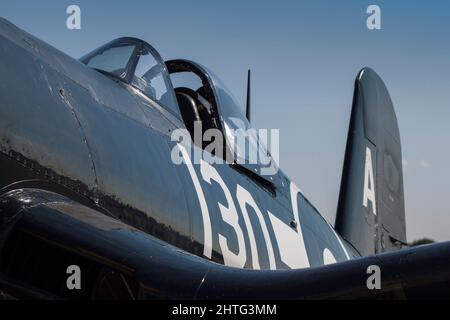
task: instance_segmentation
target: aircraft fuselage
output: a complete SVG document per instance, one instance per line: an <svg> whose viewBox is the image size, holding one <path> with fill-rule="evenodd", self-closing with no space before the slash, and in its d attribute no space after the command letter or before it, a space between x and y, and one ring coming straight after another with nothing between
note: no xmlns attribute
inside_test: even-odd
<svg viewBox="0 0 450 320"><path fill-rule="evenodd" d="M347 260L354 255L330 226L293 183L280 170L275 177L275 190L269 190L230 164L214 165L203 161L200 165L172 164L171 151L177 147L185 159L190 159L194 146L189 150L171 139L172 130L185 127L183 122L155 102L135 92L132 88L95 71L6 22L0 21L0 71L4 79L0 85L0 156L2 167L0 182L3 192L20 188L40 188L57 192L107 214L189 252L225 265L254 269L275 269L304 268Z"/></svg>

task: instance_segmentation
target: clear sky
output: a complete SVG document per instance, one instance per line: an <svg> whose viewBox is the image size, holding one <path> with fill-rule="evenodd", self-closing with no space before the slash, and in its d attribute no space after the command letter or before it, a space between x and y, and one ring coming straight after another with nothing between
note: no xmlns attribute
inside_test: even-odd
<svg viewBox="0 0 450 320"><path fill-rule="evenodd" d="M326 0L316 1L207 1L201 0L181 1L116 1L112 0L80 1L44 1L2 0L0 4L0 15L72 56L77 58L100 45L120 36L140 37L153 45L165 59L184 58L195 60L215 71L241 101L245 101L245 85L246 69L251 68L253 72L253 125L258 128L280 128L281 149L280 166L293 179L320 210L327 220L334 224L355 76L362 67L370 66L382 76L391 94L399 122L403 146L407 226L409 240L427 236L441 241L450 239L450 77L450 1L398 1ZM66 7L71 4L80 5L82 13L82 30L70 32L66 27ZM382 31L369 31L366 27L366 9L371 4L380 5L382 12Z"/></svg>

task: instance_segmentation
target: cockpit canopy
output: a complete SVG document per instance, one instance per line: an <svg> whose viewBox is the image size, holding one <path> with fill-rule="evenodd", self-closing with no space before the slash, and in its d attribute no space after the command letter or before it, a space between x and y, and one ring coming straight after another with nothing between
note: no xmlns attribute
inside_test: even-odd
<svg viewBox="0 0 450 320"><path fill-rule="evenodd" d="M88 54L80 59L86 65L106 75L129 85L182 120L194 140L194 122L202 122L202 134L209 129L217 129L221 131L228 145L221 155L229 157L230 151L235 162L240 161L245 163L245 157L254 150L264 159L264 163L271 162L265 147L259 143L258 138L253 135L243 137L246 141L244 148L250 151L243 150L235 147L233 132L245 132L252 128L245 115L244 110L223 83L210 71L195 62L184 60L173 60L164 62L156 50L146 42L135 38L121 38L111 42ZM205 144L197 146L205 148Z"/></svg>
<svg viewBox="0 0 450 320"><path fill-rule="evenodd" d="M174 112L178 114L178 109L176 100L172 86L164 62L155 49L143 41L133 38L122 38L113 41L88 54L80 59L86 65L100 72L105 73L131 85L153 100Z"/></svg>

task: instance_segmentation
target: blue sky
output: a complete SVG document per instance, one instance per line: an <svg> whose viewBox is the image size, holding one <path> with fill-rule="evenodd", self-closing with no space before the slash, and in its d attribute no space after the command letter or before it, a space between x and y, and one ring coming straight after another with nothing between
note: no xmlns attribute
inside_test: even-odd
<svg viewBox="0 0 450 320"><path fill-rule="evenodd" d="M253 72L253 125L258 128L280 128L281 149L280 166L293 179L320 210L327 220L334 223L355 76L362 67L370 66L382 76L391 94L398 116L403 146L408 240L426 236L439 240L450 240L450 143L450 77L450 3L442 1L355 1L203 1L104 1L32 1L16 0L0 2L0 15L65 52L77 58L111 39L121 36L134 36L149 41L165 59L188 58L197 61L216 72L240 100L244 102L246 69L251 68ZM69 32L66 27L66 7L71 4L80 5L82 12L82 30ZM382 12L382 31L369 31L366 27L366 9L371 4L380 5Z"/></svg>

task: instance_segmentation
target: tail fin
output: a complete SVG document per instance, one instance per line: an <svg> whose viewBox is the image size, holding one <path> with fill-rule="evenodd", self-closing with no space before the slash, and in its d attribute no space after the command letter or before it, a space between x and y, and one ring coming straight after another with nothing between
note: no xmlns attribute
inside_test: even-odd
<svg viewBox="0 0 450 320"><path fill-rule="evenodd" d="M336 229L362 256L400 249L406 242L406 234L401 144L398 125L392 102L388 92L381 78L371 69L365 68L359 74L356 80L353 104L344 163L336 221Z"/></svg>

